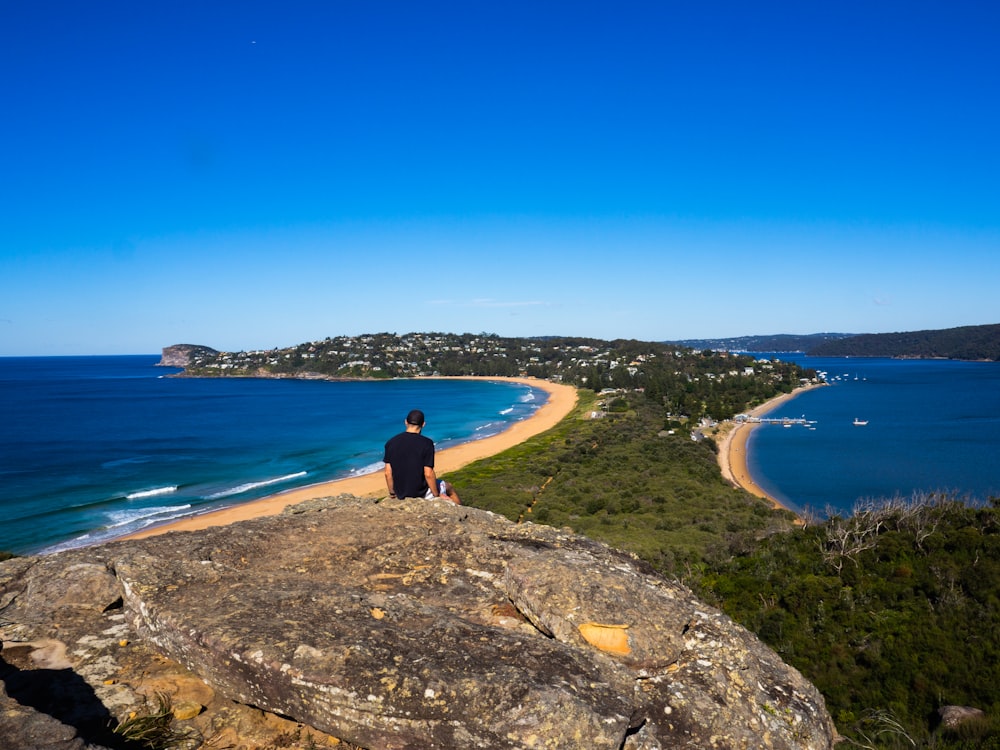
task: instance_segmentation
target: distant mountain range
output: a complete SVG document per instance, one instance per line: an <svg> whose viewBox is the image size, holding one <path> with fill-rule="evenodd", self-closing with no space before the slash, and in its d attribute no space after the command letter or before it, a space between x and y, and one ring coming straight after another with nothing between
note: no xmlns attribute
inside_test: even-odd
<svg viewBox="0 0 1000 750"><path fill-rule="evenodd" d="M821 333L806 335L792 335L786 334L736 337L721 339L701 339L664 342L700 349L757 352L800 352L817 356L854 356L908 358L934 358L991 361L1000 361L1000 323L990 325L966 326L947 329L871 334Z"/></svg>
<svg viewBox="0 0 1000 750"><path fill-rule="evenodd" d="M713 350L757 352L807 352L829 341L837 341L856 336L850 333L817 333L805 335L782 334L745 336L717 339L692 339L664 342L702 350L708 349Z"/></svg>

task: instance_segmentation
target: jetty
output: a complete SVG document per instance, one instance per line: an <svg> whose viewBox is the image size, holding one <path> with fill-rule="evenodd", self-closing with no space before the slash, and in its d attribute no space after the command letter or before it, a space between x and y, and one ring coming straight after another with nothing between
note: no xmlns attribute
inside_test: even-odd
<svg viewBox="0 0 1000 750"><path fill-rule="evenodd" d="M746 414L739 414L733 419L738 423L765 424L777 424L790 426L795 425L811 426L817 423L815 420L808 420L803 416L799 418L783 417L759 417Z"/></svg>

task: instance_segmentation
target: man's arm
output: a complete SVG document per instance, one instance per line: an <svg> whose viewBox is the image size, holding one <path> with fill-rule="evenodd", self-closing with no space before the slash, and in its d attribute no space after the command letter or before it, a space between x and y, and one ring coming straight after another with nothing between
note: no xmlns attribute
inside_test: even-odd
<svg viewBox="0 0 1000 750"><path fill-rule="evenodd" d="M388 492L390 497L395 497L394 483L391 465L387 463L385 464L384 473Z"/></svg>
<svg viewBox="0 0 1000 750"><path fill-rule="evenodd" d="M424 469L424 477L428 487L433 495L436 497L440 497L438 481L433 467L425 466Z"/></svg>

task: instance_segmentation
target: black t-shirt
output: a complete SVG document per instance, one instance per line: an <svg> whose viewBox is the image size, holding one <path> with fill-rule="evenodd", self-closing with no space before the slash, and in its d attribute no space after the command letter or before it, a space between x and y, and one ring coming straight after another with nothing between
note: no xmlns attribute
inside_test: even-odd
<svg viewBox="0 0 1000 750"><path fill-rule="evenodd" d="M390 439L385 445L383 461L391 466L395 495L400 498L415 497L422 498L426 495L428 488L424 474L424 467L434 467L434 444L431 439L418 433L403 432Z"/></svg>

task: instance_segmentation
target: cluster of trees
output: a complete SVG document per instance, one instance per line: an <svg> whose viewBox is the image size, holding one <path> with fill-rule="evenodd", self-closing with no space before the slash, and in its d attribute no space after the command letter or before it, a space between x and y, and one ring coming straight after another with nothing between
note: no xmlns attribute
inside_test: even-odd
<svg viewBox="0 0 1000 750"><path fill-rule="evenodd" d="M994 325L968 326L937 330L926 330L910 332L875 334L865 334L842 339L828 341L807 351L810 355L823 356L870 356L906 358L938 358L972 360L1000 361L1000 324Z"/></svg>
<svg viewBox="0 0 1000 750"><path fill-rule="evenodd" d="M888 716L899 725L890 735L899 746L1000 747L1000 733L995 719L1000 713L1000 503L983 508L938 494L860 505L850 517L834 516L819 524L761 540L749 553L716 562L698 583L699 591L752 630L813 681L823 693L839 729L862 737ZM993 718L948 738L934 736L932 720L941 704L976 706Z"/></svg>

